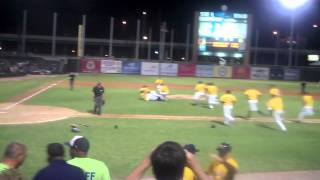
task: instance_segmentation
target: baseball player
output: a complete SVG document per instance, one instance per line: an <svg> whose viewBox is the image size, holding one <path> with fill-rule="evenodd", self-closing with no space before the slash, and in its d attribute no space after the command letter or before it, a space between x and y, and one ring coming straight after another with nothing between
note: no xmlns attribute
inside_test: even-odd
<svg viewBox="0 0 320 180"><path fill-rule="evenodd" d="M283 101L281 97L276 95L271 95L272 97L268 102L267 104L268 110L272 111L272 115L275 121L282 131L287 131L287 129L284 124L283 121L283 113L284 113L283 109L284 109L283 105Z"/></svg>
<svg viewBox="0 0 320 180"><path fill-rule="evenodd" d="M222 143L217 147L216 151L217 149L218 154L211 154L212 162L209 167L208 170L208 174L212 175L214 180L233 180L236 173L237 173L239 166L237 161L232 157L231 152L232 148L230 144L226 143Z"/></svg>
<svg viewBox="0 0 320 180"><path fill-rule="evenodd" d="M70 90L73 90L74 88L74 82L76 75L75 73L70 73L69 76L69 80Z"/></svg>
<svg viewBox="0 0 320 180"><path fill-rule="evenodd" d="M145 100L146 94L150 93L152 91L147 87L149 86L144 85L140 88L139 93L140 95L140 99Z"/></svg>
<svg viewBox="0 0 320 180"><path fill-rule="evenodd" d="M147 101L164 101L163 97L155 91L150 91L150 92L146 94L144 100Z"/></svg>
<svg viewBox="0 0 320 180"><path fill-rule="evenodd" d="M104 99L103 96L104 92L104 88L99 81L96 86L93 88L94 98L94 113L100 115L101 115L101 109L104 103Z"/></svg>
<svg viewBox="0 0 320 180"><path fill-rule="evenodd" d="M247 118L250 118L252 113L252 112L256 112L262 115L264 115L258 108L258 100L259 96L261 96L262 95L260 91L250 88L252 89L247 89L244 93L247 97L249 106L249 110L247 116Z"/></svg>
<svg viewBox="0 0 320 180"><path fill-rule="evenodd" d="M206 87L206 91L208 102L209 108L212 109L215 107L213 106L219 104L217 97L218 93L218 87L214 85L215 84L210 82L208 83L207 83Z"/></svg>
<svg viewBox="0 0 320 180"><path fill-rule="evenodd" d="M235 120L233 116L232 117L233 104L237 102L237 100L235 96L231 94L231 91L229 90L227 90L225 94L220 97L220 101L223 105L224 120L224 124L227 125L229 125L231 121L233 121Z"/></svg>
<svg viewBox="0 0 320 180"><path fill-rule="evenodd" d="M155 80L156 88L157 91L159 92L161 88L161 84L165 83L164 82L164 80L160 78L159 78Z"/></svg>
<svg viewBox="0 0 320 180"><path fill-rule="evenodd" d="M271 85L270 88L269 93L272 97L272 95L277 96L281 96L281 92L280 89L278 89L275 85Z"/></svg>
<svg viewBox="0 0 320 180"><path fill-rule="evenodd" d="M310 116L314 115L313 107L314 103L313 97L307 92L304 92L302 98L304 103L304 107L302 108L298 118L299 122L303 122L305 116Z"/></svg>
<svg viewBox="0 0 320 180"><path fill-rule="evenodd" d="M205 96L205 92L206 86L202 81L199 81L196 85L194 89L195 91L195 93L193 97L193 105L194 105L198 104L201 98L201 97Z"/></svg>
<svg viewBox="0 0 320 180"><path fill-rule="evenodd" d="M160 86L161 86L159 92L158 92L161 97L161 99L166 100L167 100L167 96L170 92L169 88L168 87L168 86L163 83L161 83Z"/></svg>

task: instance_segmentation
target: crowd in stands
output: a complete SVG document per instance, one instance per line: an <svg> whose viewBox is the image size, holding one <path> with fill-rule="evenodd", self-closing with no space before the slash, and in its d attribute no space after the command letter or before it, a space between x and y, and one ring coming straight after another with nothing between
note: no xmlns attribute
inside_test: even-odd
<svg viewBox="0 0 320 180"><path fill-rule="evenodd" d="M137 180L141 179L146 171L151 167L155 180L232 180L237 172L238 168L237 161L231 156L231 145L226 143L220 144L217 148L217 154L211 154L212 161L208 169L204 171L197 159L196 155L199 150L192 144L181 145L176 142L168 141L161 144L148 154L125 179L128 180ZM65 160L65 149L63 144L59 143L51 143L47 145L47 157L48 165L40 170L34 175L33 180L111 180L109 170L104 162L94 159L88 157L90 145L88 139L82 136L74 136L69 142L64 144L69 147L69 151L71 158L70 160ZM26 145L12 141L5 149L0 166L0 180L25 180L24 176L18 169L23 163L27 157L27 149Z"/></svg>

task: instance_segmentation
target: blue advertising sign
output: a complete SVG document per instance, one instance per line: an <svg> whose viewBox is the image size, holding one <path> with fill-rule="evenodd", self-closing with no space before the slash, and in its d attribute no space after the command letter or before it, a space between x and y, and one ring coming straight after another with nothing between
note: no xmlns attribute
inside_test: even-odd
<svg viewBox="0 0 320 180"><path fill-rule="evenodd" d="M122 61L122 73L125 74L140 74L141 67L141 63L139 62L124 61L123 63Z"/></svg>

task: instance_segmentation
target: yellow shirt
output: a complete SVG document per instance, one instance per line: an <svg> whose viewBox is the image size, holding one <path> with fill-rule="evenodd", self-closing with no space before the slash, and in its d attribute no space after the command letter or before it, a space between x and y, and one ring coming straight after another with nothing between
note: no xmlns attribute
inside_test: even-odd
<svg viewBox="0 0 320 180"><path fill-rule="evenodd" d="M274 97L270 99L267 104L268 108L275 111L283 111L283 101L281 97Z"/></svg>
<svg viewBox="0 0 320 180"><path fill-rule="evenodd" d="M205 92L206 86L206 85L202 83L203 84L197 84L195 87L195 91L198 92Z"/></svg>
<svg viewBox="0 0 320 180"><path fill-rule="evenodd" d="M223 102L224 105L233 105L237 100L235 96L231 94L225 94L220 97L220 101Z"/></svg>
<svg viewBox="0 0 320 180"><path fill-rule="evenodd" d="M151 90L150 89L146 87L142 87L141 89L140 87L140 98L144 99L146 94L150 92Z"/></svg>
<svg viewBox="0 0 320 180"><path fill-rule="evenodd" d="M189 167L185 167L184 170L183 176L183 180L195 180L196 178L195 174L194 173Z"/></svg>
<svg viewBox="0 0 320 180"><path fill-rule="evenodd" d="M271 88L269 91L270 96L271 95L280 96L281 94L279 89L277 88Z"/></svg>
<svg viewBox="0 0 320 180"><path fill-rule="evenodd" d="M218 93L218 87L213 85L208 85L210 86L206 86L207 93L211 95L217 95Z"/></svg>
<svg viewBox="0 0 320 180"><path fill-rule="evenodd" d="M212 175L214 180L226 180L226 178L228 174L228 170L222 162L216 161L214 161L210 164L208 172ZM225 158L225 161L236 169L240 168L236 160L230 156L229 156Z"/></svg>
<svg viewBox="0 0 320 180"><path fill-rule="evenodd" d="M255 89L249 89L245 91L244 94L247 95L249 100L258 100L258 98L261 94L262 93Z"/></svg>
<svg viewBox="0 0 320 180"><path fill-rule="evenodd" d="M164 93L169 94L170 92L169 88L167 87L169 86L163 85L160 90L161 93Z"/></svg>
<svg viewBox="0 0 320 180"><path fill-rule="evenodd" d="M313 107L314 101L312 96L310 95L304 95L303 98L304 104L305 106L309 106Z"/></svg>
<svg viewBox="0 0 320 180"><path fill-rule="evenodd" d="M158 85L163 83L165 81L161 79L156 79L155 82L155 84L159 84Z"/></svg>

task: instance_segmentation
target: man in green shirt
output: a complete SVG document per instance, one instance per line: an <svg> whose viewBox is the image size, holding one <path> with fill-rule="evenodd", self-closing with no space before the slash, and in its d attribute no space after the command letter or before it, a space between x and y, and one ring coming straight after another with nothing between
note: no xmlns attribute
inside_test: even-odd
<svg viewBox="0 0 320 180"><path fill-rule="evenodd" d="M24 178L20 171L18 171L18 169L23 163L27 155L27 149L25 145L18 143L13 142L8 145L7 146L4 153L3 158L1 163L0 161L0 178L1 180L14 179L24 179Z"/></svg>
<svg viewBox="0 0 320 180"><path fill-rule="evenodd" d="M111 180L110 175L108 168L105 164L104 162L100 161L87 157L87 156L89 149L89 142L85 137L81 136L74 136L70 141L68 144L70 147L70 154L72 158L72 159L67 162L70 164L76 166L80 168L85 172L86 178L88 180Z"/></svg>

